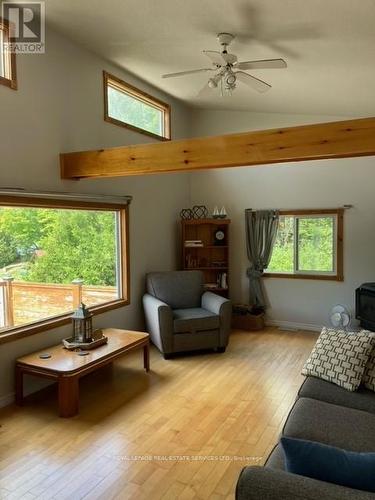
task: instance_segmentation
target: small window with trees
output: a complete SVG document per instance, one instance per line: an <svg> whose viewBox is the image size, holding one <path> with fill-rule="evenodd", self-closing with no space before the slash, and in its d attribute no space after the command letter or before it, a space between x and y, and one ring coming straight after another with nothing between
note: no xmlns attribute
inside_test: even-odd
<svg viewBox="0 0 375 500"><path fill-rule="evenodd" d="M20 331L33 333L69 321L72 312L82 302L86 304L94 314L125 305L128 297L127 282L128 270L127 247L127 206L99 204L95 207L94 203L25 199L14 197L0 200L0 342L3 335Z"/></svg>
<svg viewBox="0 0 375 500"><path fill-rule="evenodd" d="M312 279L343 280L343 209L328 209L319 211L311 210L304 210L289 212L281 211L278 231L270 263L265 273L266 277L285 277Z"/></svg>
<svg viewBox="0 0 375 500"><path fill-rule="evenodd" d="M104 108L105 112L104 116L105 120L116 125L122 126L161 140L169 140L171 136L170 127L170 106L104 71Z"/></svg>
<svg viewBox="0 0 375 500"><path fill-rule="evenodd" d="M0 84L1 84L16 90L17 86L16 69L15 54L9 50L9 26L8 22L0 18Z"/></svg>

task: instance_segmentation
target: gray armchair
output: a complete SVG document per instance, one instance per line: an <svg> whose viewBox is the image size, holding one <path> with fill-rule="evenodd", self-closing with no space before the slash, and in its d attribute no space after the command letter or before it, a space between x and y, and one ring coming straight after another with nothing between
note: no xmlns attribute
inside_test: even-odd
<svg viewBox="0 0 375 500"><path fill-rule="evenodd" d="M166 359L174 353L204 349L215 349L220 352L224 352L228 342L231 320L231 301L211 292L204 292L203 285L203 273L199 271L173 271L151 273L146 276L147 293L143 297L143 303L147 328L153 343L163 354Z"/></svg>

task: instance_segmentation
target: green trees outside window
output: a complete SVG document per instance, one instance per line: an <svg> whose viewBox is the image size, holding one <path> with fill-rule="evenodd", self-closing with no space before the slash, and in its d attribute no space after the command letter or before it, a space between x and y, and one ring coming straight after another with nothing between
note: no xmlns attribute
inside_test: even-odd
<svg viewBox="0 0 375 500"><path fill-rule="evenodd" d="M162 111L131 96L112 87L108 87L108 115L112 118L155 134L161 136L164 134L163 127L163 115Z"/></svg>
<svg viewBox="0 0 375 500"><path fill-rule="evenodd" d="M170 126L170 105L116 77L103 70L104 100L104 120L113 124L131 129L137 132L162 140L169 140L171 135Z"/></svg>
<svg viewBox="0 0 375 500"><path fill-rule="evenodd" d="M17 280L44 283L67 284L76 279L82 279L86 285L116 286L116 213L109 211L7 207L1 207L0 212L0 272Z"/></svg>
<svg viewBox="0 0 375 500"><path fill-rule="evenodd" d="M314 273L318 274L331 273L335 273L336 245L335 246L336 230L336 217L333 215L315 216L280 216L278 235L274 247L270 264L267 270L270 273Z"/></svg>

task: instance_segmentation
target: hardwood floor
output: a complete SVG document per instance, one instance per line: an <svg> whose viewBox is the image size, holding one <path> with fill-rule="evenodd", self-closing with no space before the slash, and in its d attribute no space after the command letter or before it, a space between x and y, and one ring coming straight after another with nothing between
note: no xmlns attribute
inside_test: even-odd
<svg viewBox="0 0 375 500"><path fill-rule="evenodd" d="M262 464L277 439L280 429L302 381L301 368L317 337L310 332L281 332L273 327L259 333L233 331L226 354L209 353L164 360L155 348L151 349L151 371L147 375L140 367L139 352L120 359L113 367L105 368L81 380L80 414L70 420L57 417L57 398L55 386L27 399L23 409L12 406L0 410L0 499L8 499L131 499L212 499L233 498L235 485L240 471L247 463Z"/></svg>

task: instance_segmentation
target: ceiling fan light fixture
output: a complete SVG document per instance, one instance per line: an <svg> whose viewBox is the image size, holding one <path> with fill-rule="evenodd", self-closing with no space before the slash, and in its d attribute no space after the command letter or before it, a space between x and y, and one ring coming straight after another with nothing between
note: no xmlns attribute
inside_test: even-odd
<svg viewBox="0 0 375 500"><path fill-rule="evenodd" d="M243 61L238 61L237 56L227 51L228 47L235 37L229 33L223 32L216 35L222 49L221 51L203 50L203 54L209 58L212 66L204 68L182 71L175 73L171 73L161 76L164 78L176 77L199 73L212 72L216 73L213 77L209 78L203 89L199 92L198 96L203 95L206 88L215 89L220 85L221 95L232 95L232 93L237 87L238 81L242 86L242 83L255 90L262 93L270 89L271 85L266 82L242 70L281 68L287 68L286 62L282 58L274 59Z"/></svg>
<svg viewBox="0 0 375 500"><path fill-rule="evenodd" d="M214 78L210 78L208 82L209 89L210 88L217 88L218 84Z"/></svg>
<svg viewBox="0 0 375 500"><path fill-rule="evenodd" d="M222 78L222 72L219 73L213 77L209 79L208 84L209 87L212 88L217 88L218 84Z"/></svg>
<svg viewBox="0 0 375 500"><path fill-rule="evenodd" d="M235 86L236 82L236 78L235 74L231 73L228 73L225 79L226 84L231 87Z"/></svg>
<svg viewBox="0 0 375 500"><path fill-rule="evenodd" d="M226 92L230 94L231 96L233 89L234 91L236 87L236 83L237 79L236 76L233 72L229 71L225 74L225 75L223 79L223 86Z"/></svg>

